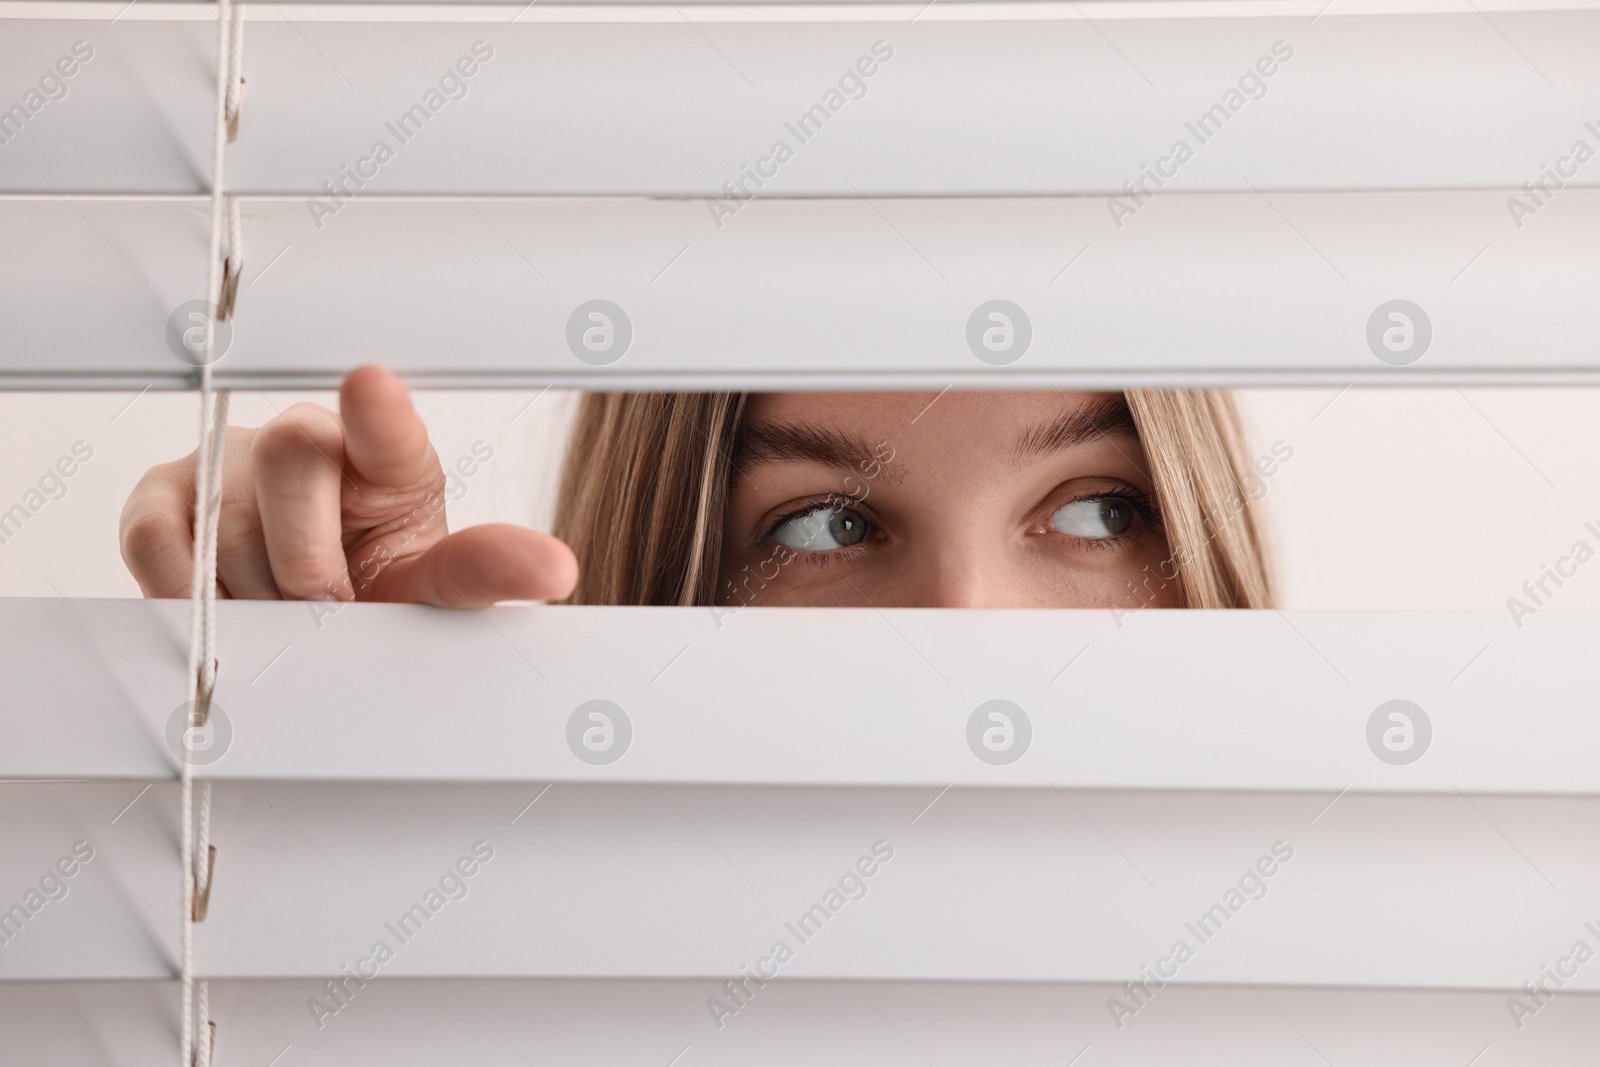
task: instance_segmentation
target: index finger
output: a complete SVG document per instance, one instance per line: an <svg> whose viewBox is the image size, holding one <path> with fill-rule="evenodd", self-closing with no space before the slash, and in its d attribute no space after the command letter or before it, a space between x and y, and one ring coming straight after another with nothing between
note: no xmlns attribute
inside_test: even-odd
<svg viewBox="0 0 1600 1067"><path fill-rule="evenodd" d="M422 483L439 470L424 422L414 408L407 388L397 376L382 366L365 365L349 373L340 388L340 416L345 428L345 460L361 478L374 485L403 488Z"/></svg>

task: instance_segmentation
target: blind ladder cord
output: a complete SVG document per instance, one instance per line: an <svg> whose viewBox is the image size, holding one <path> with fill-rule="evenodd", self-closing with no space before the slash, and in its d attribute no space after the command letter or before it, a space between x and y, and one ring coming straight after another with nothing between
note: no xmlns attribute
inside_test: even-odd
<svg viewBox="0 0 1600 1067"><path fill-rule="evenodd" d="M212 151L211 209L206 288L208 302L215 298L216 314L206 317L200 380L199 447L197 451L190 637L187 673L187 695L191 729L207 726L217 673L216 645L217 537L230 392L213 388L214 322L231 319L242 262L242 231L237 200L224 195L224 147L236 137L242 96L242 11L230 0L218 0L217 68ZM207 914L216 850L210 844L211 784L194 785L192 762L184 751L180 755L180 865L182 876L180 985L181 1015L180 1067L211 1067L216 1027L209 1019L209 983L194 981L193 926ZM230 252L218 278L225 212Z"/></svg>

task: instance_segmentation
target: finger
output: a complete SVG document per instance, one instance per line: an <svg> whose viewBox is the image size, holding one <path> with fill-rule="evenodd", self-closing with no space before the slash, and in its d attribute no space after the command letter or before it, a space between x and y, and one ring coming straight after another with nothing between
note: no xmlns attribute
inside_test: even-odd
<svg viewBox="0 0 1600 1067"><path fill-rule="evenodd" d="M189 597L192 588L195 455L150 469L125 504L121 524L121 545L125 562L147 597ZM274 600L279 594L272 579L251 483L249 452L255 430L229 427L224 460L222 506L218 527L218 581L229 597Z"/></svg>
<svg viewBox="0 0 1600 1067"><path fill-rule="evenodd" d="M141 479L124 505L119 524L119 542L123 558L145 597L181 598L190 596L193 548L192 544L194 455L182 460L152 467Z"/></svg>
<svg viewBox="0 0 1600 1067"><path fill-rule="evenodd" d="M353 594L347 574L341 523L341 487L345 481L342 431L337 415L316 405L301 403L259 429L251 453L254 488L270 570L275 585L285 599L350 598Z"/></svg>
<svg viewBox="0 0 1600 1067"><path fill-rule="evenodd" d="M379 486L407 488L439 478L439 466L424 423L416 412L405 384L395 375L381 366L367 365L350 372L340 389L340 416L345 426L345 451L348 462L361 479Z"/></svg>
<svg viewBox="0 0 1600 1067"><path fill-rule="evenodd" d="M504 600L550 600L567 596L576 585L579 570L576 558L567 544L545 533L510 524L485 524L448 535L418 555L395 561L384 573L377 587L378 600L417 602L452 608L483 607Z"/></svg>
<svg viewBox="0 0 1600 1067"><path fill-rule="evenodd" d="M254 485L252 451L256 430L230 426L224 458L222 496L218 527L217 576L220 585L235 599L280 599L280 593L273 577Z"/></svg>

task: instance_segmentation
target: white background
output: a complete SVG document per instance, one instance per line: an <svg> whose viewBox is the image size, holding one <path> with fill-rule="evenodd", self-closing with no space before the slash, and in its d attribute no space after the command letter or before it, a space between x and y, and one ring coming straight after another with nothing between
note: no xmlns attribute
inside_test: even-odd
<svg viewBox="0 0 1600 1067"><path fill-rule="evenodd" d="M1497 609L1581 538L1600 550L1600 539L1583 528L1587 520L1600 528L1600 391L1577 389L1439 389L1296 389L1239 391L1253 448L1259 454L1280 439L1294 448L1293 456L1269 481L1268 505L1284 606L1296 609ZM0 595L137 596L139 591L121 563L115 530L122 503L145 468L193 450L198 403L192 393L0 394L0 511L18 502L52 464L81 439L95 454L68 482L67 496L47 503L0 551ZM450 510L452 529L493 520L546 526L574 394L530 392L433 392L415 394L446 465L483 439L495 451ZM236 393L232 422L255 426L302 398L333 405L333 394ZM1594 561L1556 592L1550 610L1600 609L1600 561Z"/></svg>

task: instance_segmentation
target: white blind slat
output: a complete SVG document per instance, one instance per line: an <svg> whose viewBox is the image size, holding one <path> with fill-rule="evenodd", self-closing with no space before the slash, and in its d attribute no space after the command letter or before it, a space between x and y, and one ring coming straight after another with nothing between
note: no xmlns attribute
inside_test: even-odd
<svg viewBox="0 0 1600 1067"><path fill-rule="evenodd" d="M1600 799L1378 794L1311 794L1049 789L727 787L636 784L483 784L219 783L212 808L218 874L208 919L196 928L196 974L202 977L334 976L387 942L384 976L668 977L737 975L784 940L795 955L779 967L783 978L1115 982L1136 978L1184 940L1194 958L1162 965L1179 982L1514 990L1585 938L1600 880ZM81 838L97 853L0 953L5 979L170 977L177 924L170 905L175 786L161 783L110 824L143 786L132 783L6 785L4 882L17 897ZM1600 976L1580 967L1566 989L1600 992ZM867 875L840 883L865 858Z"/></svg>
<svg viewBox="0 0 1600 1067"><path fill-rule="evenodd" d="M358 361L381 360L424 384L535 387L546 383L607 388L1115 387L1277 384L1594 382L1600 379L1586 297L1600 279L1589 236L1600 224L1600 190L1565 191L1559 217L1512 229L1500 193L1168 196L1116 232L1098 199L817 200L756 203L719 234L702 203L669 201L353 201L317 230L302 200L246 201L242 210L252 256L226 353L215 366L219 384L243 389L331 387ZM0 323L0 386L15 388L189 388L195 371L168 342L168 326L203 287L204 205L161 200L66 203L54 198L0 202L0 285L15 299ZM1015 303L1032 325L1029 346L1010 364L981 360L968 340L969 320L995 298ZM567 334L582 305L599 298L618 306L632 330L626 349L582 359ZM1415 304L1420 357L1406 366L1380 359L1368 332L1381 306L1399 298ZM38 262L72 262L76 284L67 288ZM97 314L79 315L83 291L96 293Z"/></svg>
<svg viewBox="0 0 1600 1067"><path fill-rule="evenodd" d="M785 138L796 155L778 168L767 195L1115 194L1184 138L1194 152L1174 181L1180 191L1478 188L1517 189L1566 152L1600 111L1591 55L1600 13L1586 4L1336 3L951 4L801 5L813 21L789 22L794 5L564 5L248 4L249 125L229 151L229 187L248 193L312 196L384 138L394 150L368 193L725 196L723 185ZM209 168L208 99L194 73L212 61L204 5L139 3L126 10L85 2L83 19L8 18L0 59L24 87L80 38L96 49L64 102L48 104L6 150L0 192L95 192L202 193ZM477 72L404 143L384 128L421 101L462 55ZM879 40L894 54L857 87L837 83ZM823 134L803 139L785 128L818 103L831 110ZM0 16L67 11L0 4ZM477 40L494 52L480 68L469 57ZM1224 117L1199 130L1200 118L1218 104Z"/></svg>
<svg viewBox="0 0 1600 1067"><path fill-rule="evenodd" d="M1282 989L1274 987L1168 988L1120 1032L1111 1025L1104 1002L1122 990L1104 985L885 983L791 983L768 990L718 1032L703 1003L721 982L512 981L457 978L447 981L384 981L368 986L318 1032L304 1003L320 983L305 981L212 981L211 1002L229 1024L226 1051L246 1063L344 1064L366 1060L404 1067L425 1067L467 1056L488 1067L516 1067L528 1060L630 1067L642 1063L746 1064L752 1060L789 1067L857 1058L883 1064L921 1064L920 1054L941 1067L980 1067L997 1062L1027 1067L1058 1067L1083 1052L1079 1065L1105 1061L1128 1067L1160 1067L1177 1062L1209 1067L1279 1067L1284 1064L1363 1063L1397 1067L1431 1056L1463 1065L1482 1053L1565 1067L1589 1063L1600 998L1570 991L1518 1032L1509 1021L1502 994L1431 991ZM175 989L158 983L62 983L0 983L0 1023L7 1035L0 1063L21 1067L47 1061L64 1067L101 1067L119 1049L134 1062L161 1061L171 1042L159 1023L176 1011Z"/></svg>
<svg viewBox="0 0 1600 1067"><path fill-rule="evenodd" d="M1071 787L1476 792L1595 794L1596 725L1585 674L1600 622L1596 612L1545 612L1519 631L1504 612L1148 612L1114 621L1109 612L762 609L717 618L710 609L511 607L456 613L408 605L350 604L319 620L309 603L226 601L219 604L220 669L216 697L236 737L220 759L196 769L201 778L467 780L1067 786ZM177 763L165 733L180 701L185 601L0 599L0 654L13 681L11 741L0 752L4 777L161 778ZM1009 700L1029 718L1031 737L1015 762L995 766L976 757L966 732L980 704ZM1423 757L1405 766L1382 762L1368 743L1373 715L1390 700L1412 701L1431 724ZM609 765L585 763L568 737L573 718L590 701L610 701L626 716L632 736Z"/></svg>

